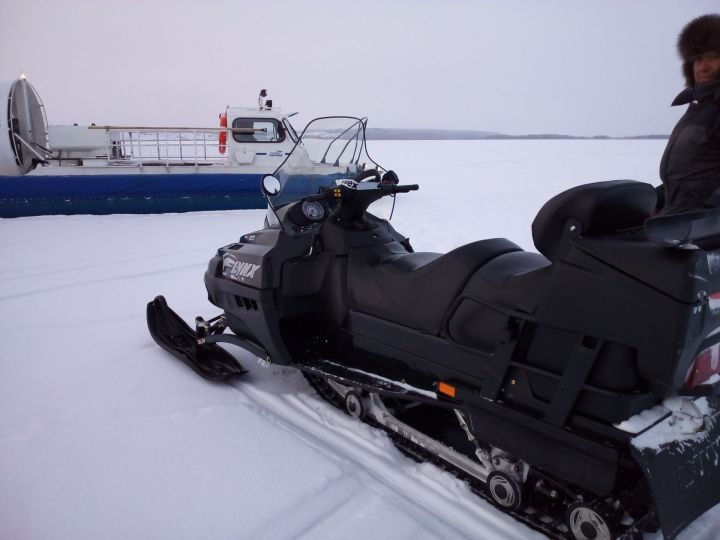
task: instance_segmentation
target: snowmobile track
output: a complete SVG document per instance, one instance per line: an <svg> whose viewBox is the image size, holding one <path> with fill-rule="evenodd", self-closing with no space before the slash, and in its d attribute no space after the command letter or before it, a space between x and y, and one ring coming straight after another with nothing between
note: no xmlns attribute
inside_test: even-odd
<svg viewBox="0 0 720 540"><path fill-rule="evenodd" d="M437 489L438 503L442 503L445 512L454 508L456 518L460 518L460 525L442 513L438 513L435 501L429 506L425 500L416 501L411 495L413 491L418 489L418 479L409 478L413 485L411 489L398 483L400 478L408 479L404 473L397 470L395 457L388 455L387 447L381 446L364 436L355 440L349 436L348 423L342 422L338 426L334 420L328 426L319 421L318 413L327 414L317 409L318 399L309 389L305 400L293 394L285 396L269 395L255 385L237 381L229 384L239 392L244 403L266 418L279 428L286 430L323 454L346 472L355 475L358 469L366 469L359 481L370 488L380 499L396 505L402 512L424 523L429 538L472 538L467 524L478 517L472 504L458 505L457 501L447 498L446 489ZM495 520L487 523L493 531L493 537L519 539L526 536L513 524L504 519L504 513L498 513ZM370 428L369 433L385 433ZM433 520L426 520L428 514L433 515Z"/></svg>
<svg viewBox="0 0 720 540"><path fill-rule="evenodd" d="M407 455L422 462L430 463L461 480L465 482L475 494L493 506L522 524L554 540L567 540L572 538L570 534L560 530L559 526L565 527L563 521L538 512L531 513L523 511L511 512L497 505L487 493L485 489L485 484L461 470L438 458L423 448L372 420L365 418L363 422L386 433L398 449ZM345 406L344 401L322 377L310 375L303 372L305 378L316 392L326 401L338 408L344 410Z"/></svg>

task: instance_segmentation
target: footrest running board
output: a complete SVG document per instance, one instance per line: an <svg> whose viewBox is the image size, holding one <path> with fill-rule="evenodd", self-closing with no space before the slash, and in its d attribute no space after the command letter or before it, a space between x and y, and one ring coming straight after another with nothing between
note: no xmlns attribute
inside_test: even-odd
<svg viewBox="0 0 720 540"><path fill-rule="evenodd" d="M293 366L311 375L329 378L348 386L359 386L369 391L385 395L391 395L404 399L413 399L423 401L437 401L437 394L432 390L418 388L401 381L394 381L373 373L366 372L359 369L342 365L331 360L306 360L294 363Z"/></svg>

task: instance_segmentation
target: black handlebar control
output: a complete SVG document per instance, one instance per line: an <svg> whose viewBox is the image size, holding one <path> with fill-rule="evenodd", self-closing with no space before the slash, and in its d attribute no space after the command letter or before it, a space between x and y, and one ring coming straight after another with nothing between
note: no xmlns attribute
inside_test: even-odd
<svg viewBox="0 0 720 540"><path fill-rule="evenodd" d="M382 193L384 194L407 193L411 191L415 191L419 189L419 185L417 184L402 185L384 184L380 184L379 187Z"/></svg>

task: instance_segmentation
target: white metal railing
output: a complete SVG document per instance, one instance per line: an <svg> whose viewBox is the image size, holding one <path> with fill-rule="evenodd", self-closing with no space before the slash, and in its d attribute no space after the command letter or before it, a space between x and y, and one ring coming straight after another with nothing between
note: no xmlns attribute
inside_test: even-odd
<svg viewBox="0 0 720 540"><path fill-rule="evenodd" d="M233 133L254 133L265 129L244 128L145 127L126 126L90 126L90 129L104 130L106 135L107 160L112 164L153 165L192 165L196 166L218 163L225 163L229 161L229 146ZM224 146L225 152L221 152L219 137L222 132L227 134Z"/></svg>

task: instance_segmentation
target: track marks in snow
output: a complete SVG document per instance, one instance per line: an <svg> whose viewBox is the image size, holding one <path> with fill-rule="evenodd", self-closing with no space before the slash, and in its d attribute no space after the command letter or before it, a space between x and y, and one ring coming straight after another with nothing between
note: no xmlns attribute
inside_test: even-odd
<svg viewBox="0 0 720 540"><path fill-rule="evenodd" d="M278 513L282 518L259 524L253 528L243 532L243 538L263 538L281 540L291 540L314 536L319 539L320 535L313 535L313 531L318 529L325 522L340 514L345 513L357 500L357 484L349 477L340 477L325 485L321 489L306 493L304 499L291 508L279 509Z"/></svg>
<svg viewBox="0 0 720 540"><path fill-rule="evenodd" d="M425 538L471 538L481 534L486 537L513 538L543 537L518 523L475 496L463 482L429 464L418 464L399 453L384 433L351 418L322 401L307 385L308 393L276 395L240 381L234 385L240 394L245 405L324 455L364 488L365 495L351 504L360 511L368 491L376 502L412 517L412 521L418 524L418 530L395 531L394 538L416 538L418 534ZM336 513L345 512L343 505L326 513L324 520L344 522L353 517L341 518ZM322 530L322 523L314 526ZM300 537L304 531L297 531Z"/></svg>
<svg viewBox="0 0 720 540"><path fill-rule="evenodd" d="M82 288L93 285L114 282L123 282L123 281L143 278L155 275L166 275L178 273L192 269L198 269L198 264L190 264L181 266L173 266L166 269L142 272L131 274L125 274L97 279L84 279L56 286L29 290L10 295L0 296L0 301L22 298L35 295L76 288Z"/></svg>
<svg viewBox="0 0 720 540"><path fill-rule="evenodd" d="M209 253L207 248L198 248L190 250L183 250L137 257L119 258L110 258L102 263L97 263L98 257L82 259L72 259L73 265L71 266L55 263L51 270L38 271L37 268L43 268L47 264L37 264L21 266L15 266L10 269L0 270L0 276L7 275L7 277L0 277L0 282L30 279L49 276L54 277L69 273L79 273L106 268L111 268L115 270L124 265L136 266L139 262L167 259L170 267L175 264L174 257L193 254L198 255L199 264L204 266Z"/></svg>

